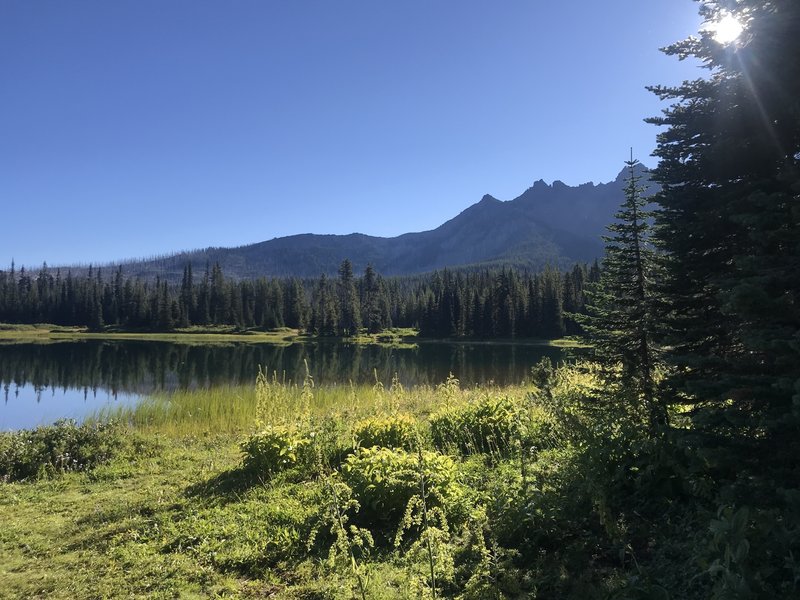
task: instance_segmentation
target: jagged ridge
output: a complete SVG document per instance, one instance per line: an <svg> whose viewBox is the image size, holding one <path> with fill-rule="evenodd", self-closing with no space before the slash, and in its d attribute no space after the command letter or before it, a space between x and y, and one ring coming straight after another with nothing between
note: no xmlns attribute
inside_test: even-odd
<svg viewBox="0 0 800 600"><path fill-rule="evenodd" d="M588 183L573 187L556 180L551 186L540 180L512 201L501 201L488 195L436 229L386 238L355 233L347 235L299 234L235 248L213 248L181 253L159 259L121 263L125 274L152 278L157 274L170 280L179 280L185 265L190 261L196 273L208 264L219 263L227 276L242 278L265 276L318 277L321 273L334 274L343 259L350 258L357 273L371 263L383 275L401 275L425 272L445 267L509 264L537 270L549 265L564 267L579 261L590 261L602 255L601 237L623 198L624 170L613 182L598 184Z"/></svg>

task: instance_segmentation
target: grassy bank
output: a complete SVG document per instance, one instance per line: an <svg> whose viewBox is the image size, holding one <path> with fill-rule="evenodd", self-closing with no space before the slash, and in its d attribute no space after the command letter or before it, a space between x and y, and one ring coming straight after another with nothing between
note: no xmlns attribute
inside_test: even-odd
<svg viewBox="0 0 800 600"><path fill-rule="evenodd" d="M531 372L530 381L516 386L463 389L453 378L438 386L403 389L400 385L344 386L287 385L262 375L255 389L235 388L160 396L112 416L118 425L84 432L84 445L99 444L104 452L83 452L95 462L69 462L77 434L70 428L0 438L0 464L40 460L46 465L6 472L7 482L0 484L0 594L3 598L198 597L376 599L433 598L487 599L502 598L725 598L723 584L742 572L758 574L763 597L790 597L798 588L791 575L792 512L768 528L755 526L772 513L719 505L709 475L689 469L691 454L665 440L652 440L643 434L642 420L601 394L590 365L551 370L542 365ZM686 425L681 414L672 414L676 429ZM743 558L741 539L748 539L746 563Z"/></svg>
<svg viewBox="0 0 800 600"><path fill-rule="evenodd" d="M237 342L283 344L302 342L341 342L355 344L371 344L398 347L413 347L418 343L460 343L472 345L504 345L509 344L547 346L566 348L585 348L585 343L575 338L548 339L526 338L473 339L469 338L446 339L418 338L418 331L412 328L394 328L378 333L361 332L358 336L346 337L319 337L302 333L295 329L283 328L275 331L241 330L228 326L193 327L166 332L145 332L108 329L102 332L93 332L84 327L68 327L49 324L0 324L0 343L43 343L87 339L156 341L191 344L204 344Z"/></svg>
<svg viewBox="0 0 800 600"><path fill-rule="evenodd" d="M353 424L394 414L412 415L421 425L446 401L469 402L497 390L487 389L459 390L454 381L447 387L406 390L397 385L312 387L310 379L301 387L261 378L259 387L190 392L154 397L135 408L99 416L99 420L117 419L124 448L111 461L84 472L52 473L37 480L0 484L0 517L5 525L0 534L0 591L3 598L206 597L350 598L351 574L336 561L329 562L333 542L327 520L326 485L318 473L308 478L299 467L276 472L245 470L240 445L258 426L315 423L328 431L326 444L353 452ZM405 598L410 585L426 586L391 548L382 548L370 561L370 570L381 580L370 585L369 597ZM521 401L528 388L516 387L503 390ZM309 547L306 542L311 534L319 537L319 544Z"/></svg>
<svg viewBox="0 0 800 600"><path fill-rule="evenodd" d="M100 332L93 332L84 327L64 327L47 324L19 325L0 324L0 343L27 342L44 343L48 342L90 339L103 340L129 340L156 341L180 343L215 343L238 342L287 344L301 339L297 330L287 329L272 331L239 331L229 327L199 328L195 327L160 333L117 330L111 330Z"/></svg>
<svg viewBox="0 0 800 600"><path fill-rule="evenodd" d="M398 347L413 347L417 334L416 330L405 328L395 328L376 334L362 333L357 336L345 338L328 337L322 338L301 333L295 329L283 328L272 331L250 330L239 330L230 326L193 327L166 332L129 331L110 328L101 332L91 331L84 327L68 327L49 324L0 324L0 343L46 343L62 341L91 340L123 340L156 341L189 344L205 344L239 342L251 343L288 344L299 342L336 341L360 344L374 344Z"/></svg>

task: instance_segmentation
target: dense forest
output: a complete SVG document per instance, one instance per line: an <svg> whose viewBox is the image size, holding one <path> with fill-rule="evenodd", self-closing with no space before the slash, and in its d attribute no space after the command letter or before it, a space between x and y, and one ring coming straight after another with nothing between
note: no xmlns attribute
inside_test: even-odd
<svg viewBox="0 0 800 600"><path fill-rule="evenodd" d="M228 325L243 328L271 329L289 327L324 336L351 336L365 330L373 334L391 327L414 327L428 337L473 337L477 338L514 337L556 338L580 330L571 315L584 311L584 286L599 279L599 266L577 265L565 274L552 268L538 274L511 269L436 272L423 276L384 279L369 265L361 277L355 277L350 261L342 262L337 279L322 275L318 280L278 279L237 280L226 277L217 263L195 278L191 265L187 265L179 287L157 279L154 283L137 278L125 278L119 269L106 279L101 269L90 269L85 277L49 271L45 265L36 274L21 270L0 271L0 323L49 323L68 326L87 326L97 331L110 327L138 330L166 331L193 326Z"/></svg>

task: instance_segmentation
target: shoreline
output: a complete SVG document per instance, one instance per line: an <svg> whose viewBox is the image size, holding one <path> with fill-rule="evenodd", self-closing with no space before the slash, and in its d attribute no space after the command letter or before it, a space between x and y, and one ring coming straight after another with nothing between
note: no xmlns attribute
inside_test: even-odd
<svg viewBox="0 0 800 600"><path fill-rule="evenodd" d="M179 329L169 332L157 332L114 330L94 332L85 327L44 324L0 324L0 344L27 343L45 343L90 340L148 341L182 343L201 343L208 344L234 342L253 343L265 343L279 345L329 343L342 343L413 348L420 344L499 345L545 346L563 348L587 348L586 343L572 337L549 339L525 338L500 338L490 339L468 338L420 338L416 330L401 328L375 334L362 334L350 337L322 337L300 333L297 329L284 328L272 331L239 331L232 327Z"/></svg>

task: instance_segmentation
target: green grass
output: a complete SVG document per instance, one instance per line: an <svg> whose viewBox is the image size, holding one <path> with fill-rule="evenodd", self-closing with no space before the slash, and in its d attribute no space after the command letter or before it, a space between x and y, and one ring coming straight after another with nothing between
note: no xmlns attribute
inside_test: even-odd
<svg viewBox="0 0 800 600"><path fill-rule="evenodd" d="M334 337L320 338L316 336L300 333L297 329L281 328L271 331L247 330L243 331L231 326L196 326L163 333L117 330L110 328L102 332L91 332L85 327L68 327L49 324L0 324L0 343L46 343L85 339L158 341L189 344L205 344L235 342L266 343L285 345L298 342L341 341L358 344L370 344L401 348L413 348L419 343L455 343L491 345L503 345L510 344L546 346L565 348L579 348L586 347L585 343L575 338L548 339L519 338L497 339L424 339L418 337L418 330L411 328L394 328L375 334L363 332L356 336L346 338Z"/></svg>
<svg viewBox="0 0 800 600"><path fill-rule="evenodd" d="M265 343L284 345L299 342L315 342L321 339L315 336L302 334L296 329L282 328L272 331L248 330L242 331L230 326L212 326L202 327L196 326L163 333L108 329L102 332L92 332L84 327L65 327L48 324L23 325L17 324L0 324L0 343L49 343L74 340L124 340L157 341L190 344L207 344L232 342ZM363 333L357 336L346 338L323 338L327 341L343 341L360 344L373 344L396 347L414 347L415 330L394 328L378 334Z"/></svg>
<svg viewBox="0 0 800 600"><path fill-rule="evenodd" d="M123 407L102 411L93 416L94 421L117 421L128 424L140 432L171 436L201 435L210 432L229 434L240 434L252 429L256 403L255 389L251 386L238 386L193 390L180 390L169 393L160 393L147 397L133 407Z"/></svg>
<svg viewBox="0 0 800 600"><path fill-rule="evenodd" d="M386 345L396 347L414 347L416 344L416 339L418 335L418 330L411 328L391 328L379 333L373 333L362 332L358 335L347 339L349 341L354 343Z"/></svg>
<svg viewBox="0 0 800 600"><path fill-rule="evenodd" d="M84 327L63 327L45 324L35 325L0 325L0 343L28 342L43 343L63 341L91 339L104 340L137 340L203 344L212 343L237 342L288 344L300 339L297 330L283 329L272 331L238 331L230 327L219 327L178 329L173 332L163 333L120 331L90 332Z"/></svg>
<svg viewBox="0 0 800 600"><path fill-rule="evenodd" d="M709 544L708 524L716 514L705 479L686 480L680 451L645 438L641 419L599 397L595 370L587 365L537 370L539 385L463 388L452 378L437 387L349 386L288 385L262 374L255 388L228 388L161 395L112 416L123 421L112 458L88 470L61 474L47 472L29 481L0 484L0 598L209 598L348 599L365 597L371 600L437 597L470 600L505 598L688 598L711 598L715 579L704 568L722 555ZM765 539L751 545L750 556L789 559L783 539L763 530ZM781 573L792 565L763 570L788 598L796 587ZM371 445L383 437L395 440L392 450Z"/></svg>
<svg viewBox="0 0 800 600"><path fill-rule="evenodd" d="M236 467L238 456L235 442L218 437L211 443L194 440L153 439L160 441L157 452L150 456L124 456L89 473L72 473L53 480L27 484L7 484L0 486L0 514L4 525L0 534L0 595L5 598L188 597L212 595L227 588L240 589L235 576L223 575L195 560L191 553L163 551L170 538L164 529L174 521L185 521L201 505L187 495L188 488L222 469Z"/></svg>
<svg viewBox="0 0 800 600"><path fill-rule="evenodd" d="M396 384L387 388L382 385L355 385L351 384L316 386L305 396L303 385L283 384L273 375L262 379L265 383L261 393L265 400L259 408L257 388L244 386L178 391L153 395L132 407L124 407L98 413L93 418L99 421L112 420L130 424L139 431L172 436L200 435L209 432L240 434L252 430L258 422L282 422L294 420L302 411L317 419L334 418L344 421L352 421L385 413L406 412L425 418L442 403L441 390L433 387L421 386L406 390ZM492 388L484 387L460 391L460 395L464 401L487 393ZM504 390L521 398L527 391L522 385Z"/></svg>
<svg viewBox="0 0 800 600"><path fill-rule="evenodd" d="M501 390L497 388L460 389L454 381L436 388L423 387L407 390L398 385L312 387L310 379L304 386L287 385L262 376L256 389L240 388L194 391L154 397L135 408L113 414L131 426L122 433L136 439L108 462L86 472L69 473L29 482L0 484L0 555L0 594L3 598L206 597L352 598L353 577L337 556L327 515L327 479L294 469L271 477L243 470L240 444L261 423L316 423L333 449L352 447L352 428L364 418L390 414L414 415L423 436L428 417L445 403L451 407L470 404ZM427 593L422 559L412 543L395 550L389 541L393 532L374 531L383 545L359 559L369 575L369 598L407 598L411 589ZM523 403L530 386L504 388L501 393ZM412 466L410 493L414 492L413 454L401 464ZM406 535L413 541L415 524Z"/></svg>

